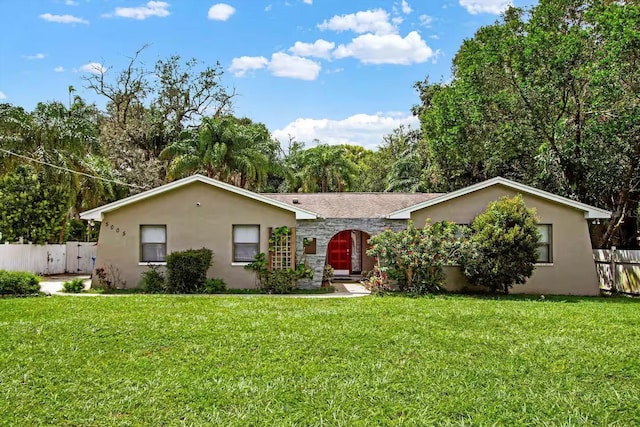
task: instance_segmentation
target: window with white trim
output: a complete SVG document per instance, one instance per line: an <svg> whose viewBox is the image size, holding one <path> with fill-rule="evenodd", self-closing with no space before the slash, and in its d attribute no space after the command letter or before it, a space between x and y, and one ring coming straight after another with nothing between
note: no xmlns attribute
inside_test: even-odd
<svg viewBox="0 0 640 427"><path fill-rule="evenodd" d="M233 225L233 262L244 263L248 263L254 261L254 257L259 253L260 241L260 225Z"/></svg>
<svg viewBox="0 0 640 427"><path fill-rule="evenodd" d="M166 225L140 225L140 258L141 262L166 262Z"/></svg>
<svg viewBox="0 0 640 427"><path fill-rule="evenodd" d="M548 224L540 224L537 226L540 237L538 244L538 254L537 263L553 263L552 252L552 225Z"/></svg>

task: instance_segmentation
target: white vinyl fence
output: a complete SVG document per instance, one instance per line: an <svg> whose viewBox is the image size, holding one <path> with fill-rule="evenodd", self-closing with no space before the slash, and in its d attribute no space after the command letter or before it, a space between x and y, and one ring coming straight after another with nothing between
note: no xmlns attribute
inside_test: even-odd
<svg viewBox="0 0 640 427"><path fill-rule="evenodd" d="M594 250L594 258L600 283L600 287L602 290L633 295L640 295L640 250L618 250L614 247L610 250Z"/></svg>
<svg viewBox="0 0 640 427"><path fill-rule="evenodd" d="M0 244L0 270L19 271L28 271L36 274L47 275L68 273L81 274L91 274L93 269L93 262L92 258L96 256L96 242L68 242L64 244L37 245L27 244Z"/></svg>

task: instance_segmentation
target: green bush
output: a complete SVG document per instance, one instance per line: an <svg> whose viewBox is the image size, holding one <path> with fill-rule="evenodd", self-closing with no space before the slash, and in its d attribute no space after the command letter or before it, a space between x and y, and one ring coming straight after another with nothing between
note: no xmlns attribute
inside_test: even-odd
<svg viewBox="0 0 640 427"><path fill-rule="evenodd" d="M204 287L207 271L212 262L213 252L209 249L204 248L196 250L192 249L183 251L173 252L167 256L167 278L166 289L168 293L200 293Z"/></svg>
<svg viewBox="0 0 640 427"><path fill-rule="evenodd" d="M374 266L373 270L365 274L363 273L363 279L361 283L373 294L382 296L383 295L391 290L386 275L378 266Z"/></svg>
<svg viewBox="0 0 640 427"><path fill-rule="evenodd" d="M16 272L0 270L0 295L31 295L38 294L40 290L39 281L40 283L40 278L32 273L26 272Z"/></svg>
<svg viewBox="0 0 640 427"><path fill-rule="evenodd" d="M323 271L322 283L326 283L330 284L333 282L334 278L334 269L331 265L327 264L325 264Z"/></svg>
<svg viewBox="0 0 640 427"><path fill-rule="evenodd" d="M209 294L221 293L226 291L226 284L223 279L214 278L216 279L206 279L205 282L203 292Z"/></svg>
<svg viewBox="0 0 640 427"><path fill-rule="evenodd" d="M58 242L60 238L60 233L63 228L64 219L70 208L68 191L61 185L48 184L43 174L30 165L23 164L16 167L15 171L4 174L0 179L0 231L5 241L13 242L21 237L25 240L38 244L44 244L50 242Z"/></svg>
<svg viewBox="0 0 640 427"><path fill-rule="evenodd" d="M528 278L532 275L537 257L539 234L537 230L537 219L535 210L527 208L521 195L517 195L513 198L504 197L497 201L490 203L486 211L475 218L469 228L470 234L468 242L465 246L460 262L464 270L465 275L471 284L488 288L492 291L499 291L507 293L514 284L524 284Z"/></svg>
<svg viewBox="0 0 640 427"><path fill-rule="evenodd" d="M146 270L142 275L138 287L142 289L147 293L166 293L166 282L164 276L157 266L149 266L148 270Z"/></svg>
<svg viewBox="0 0 640 427"><path fill-rule="evenodd" d="M84 281L81 279L77 278L72 280L64 282L63 287L64 292L71 293L79 293L83 291L84 289Z"/></svg>
<svg viewBox="0 0 640 427"><path fill-rule="evenodd" d="M457 225L445 221L432 223L427 219L424 228L416 228L411 220L406 229L398 232L387 230L376 236L371 237L369 241L371 248L367 251L368 255L376 257L382 266L379 271L373 279L371 286L377 289L389 290L389 284L380 281L390 279L396 281L400 291L421 295L429 293L439 292L443 289L444 277L443 266L456 263L459 255L461 243L457 236L459 229Z"/></svg>
<svg viewBox="0 0 640 427"><path fill-rule="evenodd" d="M261 283L261 290L266 293L282 294L286 294L290 293L297 288L297 280L299 277L298 273L294 270L290 269L277 269L266 272Z"/></svg>
<svg viewBox="0 0 640 427"><path fill-rule="evenodd" d="M297 288L297 280L304 277L309 277L309 274L313 275L313 271L303 264L299 265L296 271L290 268L284 269L277 269L269 270L267 266L267 257L265 253L259 253L254 257L254 261L246 266L245 269L254 271L256 274L258 288L261 292L268 293L285 294L290 293Z"/></svg>

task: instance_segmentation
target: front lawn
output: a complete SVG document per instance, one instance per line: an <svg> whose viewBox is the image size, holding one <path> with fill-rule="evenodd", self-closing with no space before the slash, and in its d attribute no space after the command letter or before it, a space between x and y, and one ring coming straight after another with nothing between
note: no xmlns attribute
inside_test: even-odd
<svg viewBox="0 0 640 427"><path fill-rule="evenodd" d="M301 425L345 426L372 425L640 425L640 300L571 298L542 302L520 298L500 300L473 297L314 299L230 296L226 297L137 296L0 299L0 425L14 426L49 425L63 426L152 425L288 426Z"/></svg>

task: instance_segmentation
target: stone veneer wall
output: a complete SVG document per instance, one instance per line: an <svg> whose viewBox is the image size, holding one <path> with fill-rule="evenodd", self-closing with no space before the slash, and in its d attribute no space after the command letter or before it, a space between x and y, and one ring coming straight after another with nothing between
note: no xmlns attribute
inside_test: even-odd
<svg viewBox="0 0 640 427"><path fill-rule="evenodd" d="M372 236L378 234L387 229L395 231L400 231L407 228L408 220L391 220L380 218L326 218L328 219L308 220L297 220L296 229L296 246L297 250L296 257L298 261L305 260L307 265L314 270L314 275L312 279L307 279L299 281L299 286L304 289L311 289L321 287L328 245L332 237L341 231L348 230L357 230L365 232ZM304 249L303 242L304 238L316 238L316 254L303 254Z"/></svg>

